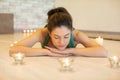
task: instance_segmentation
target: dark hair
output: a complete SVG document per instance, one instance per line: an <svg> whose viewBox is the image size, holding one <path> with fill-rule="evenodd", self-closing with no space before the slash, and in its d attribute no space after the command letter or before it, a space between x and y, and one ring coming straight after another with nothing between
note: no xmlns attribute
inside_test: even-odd
<svg viewBox="0 0 120 80"><path fill-rule="evenodd" d="M66 9L62 7L58 7L58 8L53 9L48 12L48 25L47 26L49 31L51 32L54 28L58 27L65 26L69 29L72 30L72 20L71 16Z"/></svg>

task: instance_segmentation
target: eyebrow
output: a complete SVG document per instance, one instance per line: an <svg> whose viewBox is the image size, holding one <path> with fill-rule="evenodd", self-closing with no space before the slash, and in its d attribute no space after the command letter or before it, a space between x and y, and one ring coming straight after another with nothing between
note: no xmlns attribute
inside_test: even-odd
<svg viewBox="0 0 120 80"><path fill-rule="evenodd" d="M66 36L70 34L71 33L68 33L63 36ZM55 36L59 36L60 35L54 34Z"/></svg>

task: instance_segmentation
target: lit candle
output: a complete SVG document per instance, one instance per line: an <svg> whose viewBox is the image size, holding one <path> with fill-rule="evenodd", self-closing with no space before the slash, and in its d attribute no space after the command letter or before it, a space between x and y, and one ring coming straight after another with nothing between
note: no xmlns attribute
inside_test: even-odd
<svg viewBox="0 0 120 80"><path fill-rule="evenodd" d="M10 47L13 47L14 45L15 44L10 44Z"/></svg>
<svg viewBox="0 0 120 80"><path fill-rule="evenodd" d="M14 59L16 64L22 64L23 62L23 60L25 56L24 54L19 52L20 53L14 54L12 55Z"/></svg>
<svg viewBox="0 0 120 80"><path fill-rule="evenodd" d="M26 33L26 30L23 30L23 33Z"/></svg>
<svg viewBox="0 0 120 80"><path fill-rule="evenodd" d="M103 38L102 38L99 36L100 37L96 38L96 42L101 45L103 45Z"/></svg>
<svg viewBox="0 0 120 80"><path fill-rule="evenodd" d="M36 32L36 30L32 30L35 32Z"/></svg>
<svg viewBox="0 0 120 80"><path fill-rule="evenodd" d="M118 57L115 56L113 57L114 63L118 63L119 61Z"/></svg>
<svg viewBox="0 0 120 80"><path fill-rule="evenodd" d="M9 45L11 46L9 47L12 47L19 41L14 41L14 43Z"/></svg>
<svg viewBox="0 0 120 80"><path fill-rule="evenodd" d="M118 67L119 65L119 58L116 56L112 56L114 57L110 57L109 59L111 67Z"/></svg>
<svg viewBox="0 0 120 80"><path fill-rule="evenodd" d="M59 61L61 64L61 69L59 70L66 71L71 71L72 70L71 65L73 61L73 59L71 58L60 58Z"/></svg>
<svg viewBox="0 0 120 80"><path fill-rule="evenodd" d="M14 45L15 44L19 41L14 41Z"/></svg>
<svg viewBox="0 0 120 80"><path fill-rule="evenodd" d="M66 58L63 60L64 64L63 66L70 66L70 62L69 58Z"/></svg>
<svg viewBox="0 0 120 80"><path fill-rule="evenodd" d="M33 31L31 28L30 32L32 33Z"/></svg>
<svg viewBox="0 0 120 80"><path fill-rule="evenodd" d="M31 30L27 30L27 33L31 32L29 31Z"/></svg>

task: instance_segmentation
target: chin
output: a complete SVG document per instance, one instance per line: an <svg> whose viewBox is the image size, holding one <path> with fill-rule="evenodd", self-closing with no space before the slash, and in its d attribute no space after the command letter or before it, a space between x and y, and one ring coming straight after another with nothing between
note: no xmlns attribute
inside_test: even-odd
<svg viewBox="0 0 120 80"><path fill-rule="evenodd" d="M57 49L62 50L66 49L66 47L57 47Z"/></svg>

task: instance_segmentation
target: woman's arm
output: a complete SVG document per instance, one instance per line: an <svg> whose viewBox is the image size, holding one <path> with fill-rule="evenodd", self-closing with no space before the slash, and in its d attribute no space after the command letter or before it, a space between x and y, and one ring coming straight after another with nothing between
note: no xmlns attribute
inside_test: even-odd
<svg viewBox="0 0 120 80"><path fill-rule="evenodd" d="M71 53L75 55L82 56L96 57L107 57L108 55L107 56L107 51L102 47L90 47L88 48L71 48L67 50L66 51Z"/></svg>
<svg viewBox="0 0 120 80"><path fill-rule="evenodd" d="M78 30L75 30L74 35L76 39L77 42L82 44L82 45L86 47L84 48L74 48L70 50L73 54L77 55L88 56L102 57L107 57L108 55L108 53L106 49L105 48L94 41L90 39L83 33Z"/></svg>
<svg viewBox="0 0 120 80"><path fill-rule="evenodd" d="M67 54L71 55L71 54L79 56L83 56L94 57L107 57L107 51L102 47L97 47L83 48L68 48L64 50L61 51L57 49L49 47L46 48L52 52L62 54Z"/></svg>
<svg viewBox="0 0 120 80"><path fill-rule="evenodd" d="M14 46L10 48L9 53L10 53L10 55L18 52L22 52L29 56L29 55L31 56L31 55L43 55L44 52L44 50L34 49L32 47L36 42L40 42L42 40L42 32L41 32L41 29L39 29L39 30L28 37L27 37L26 38L18 42L18 43L15 44ZM39 53L39 54L38 54ZM40 54L41 53L41 54Z"/></svg>
<svg viewBox="0 0 120 80"><path fill-rule="evenodd" d="M28 37L22 40L17 43L12 47L11 47L9 51L11 57L12 55L12 54L20 52L25 53L26 56L39 56L43 55L56 56L60 57L63 56L68 56L70 55L66 55L54 53L49 50L41 48L32 48L33 45L37 42L42 42L43 38L43 34L42 31L46 29L41 29L39 30L35 33Z"/></svg>
<svg viewBox="0 0 120 80"><path fill-rule="evenodd" d="M26 56L43 56L47 55L51 56L55 57L54 56L58 57L62 57L69 56L69 54L63 55L65 54L60 54L49 51L51 50L40 48L33 48L22 46L15 46L11 48L9 52L10 52L10 56L12 56L12 54L16 53L21 52L25 53Z"/></svg>
<svg viewBox="0 0 120 80"><path fill-rule="evenodd" d="M38 48L33 48L24 46L20 46L16 45L18 46L12 46L14 47L10 48L9 52L11 57L12 55L12 54L20 52L25 53L26 56L34 56L47 55L46 53L47 53L46 49Z"/></svg>

